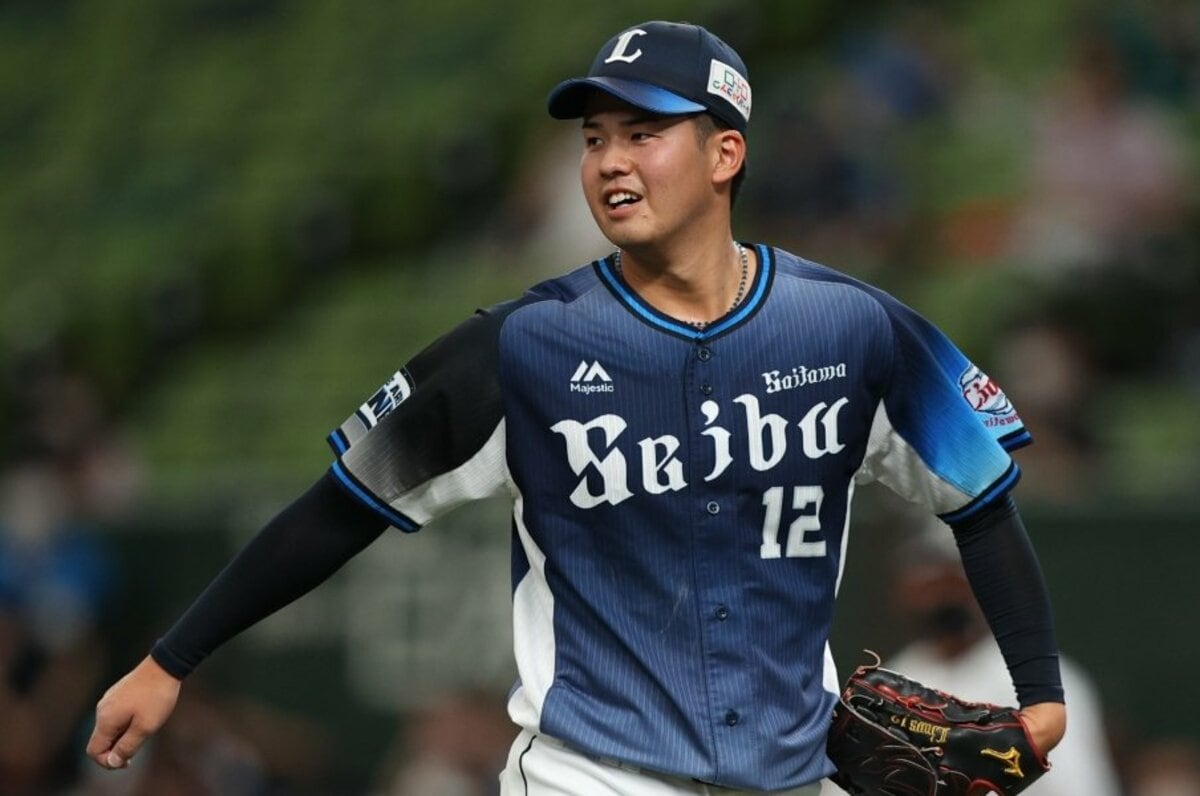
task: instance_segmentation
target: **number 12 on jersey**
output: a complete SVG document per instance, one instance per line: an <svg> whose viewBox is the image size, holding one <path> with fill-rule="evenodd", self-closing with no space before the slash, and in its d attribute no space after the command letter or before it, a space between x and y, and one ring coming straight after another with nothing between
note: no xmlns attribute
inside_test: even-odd
<svg viewBox="0 0 1200 796"><path fill-rule="evenodd" d="M823 486L796 486L792 488L791 508L801 513L789 525L787 535L786 557L793 558L824 557L826 553L826 541L820 537L820 511L824 496ZM785 487L777 486L764 491L762 502L765 508L760 555L762 559L776 559L785 555L779 538L785 492Z"/></svg>

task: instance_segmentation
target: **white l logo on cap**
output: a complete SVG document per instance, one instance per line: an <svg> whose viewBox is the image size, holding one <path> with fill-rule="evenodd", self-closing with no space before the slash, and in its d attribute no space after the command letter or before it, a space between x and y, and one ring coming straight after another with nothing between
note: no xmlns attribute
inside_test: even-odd
<svg viewBox="0 0 1200 796"><path fill-rule="evenodd" d="M640 35L647 35L647 32L641 29L632 29L621 34L612 53L605 59L604 63L611 63L617 61L632 63L643 54L640 48L634 53L627 55L625 52L633 38Z"/></svg>

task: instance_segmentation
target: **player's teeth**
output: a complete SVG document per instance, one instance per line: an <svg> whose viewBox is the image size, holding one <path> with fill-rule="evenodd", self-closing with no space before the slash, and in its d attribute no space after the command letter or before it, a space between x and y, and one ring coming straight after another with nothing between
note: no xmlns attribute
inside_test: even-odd
<svg viewBox="0 0 1200 796"><path fill-rule="evenodd" d="M609 204L614 206L622 203L635 201L639 198L634 194L626 192L622 192L611 195L608 200Z"/></svg>

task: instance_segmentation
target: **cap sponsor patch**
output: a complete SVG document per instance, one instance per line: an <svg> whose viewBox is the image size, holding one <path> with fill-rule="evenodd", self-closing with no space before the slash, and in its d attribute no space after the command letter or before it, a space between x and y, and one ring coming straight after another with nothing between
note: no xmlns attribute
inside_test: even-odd
<svg viewBox="0 0 1200 796"><path fill-rule="evenodd" d="M711 59L707 89L708 93L721 97L734 106L744 119L749 120L751 109L751 91L749 83L735 68L716 59Z"/></svg>

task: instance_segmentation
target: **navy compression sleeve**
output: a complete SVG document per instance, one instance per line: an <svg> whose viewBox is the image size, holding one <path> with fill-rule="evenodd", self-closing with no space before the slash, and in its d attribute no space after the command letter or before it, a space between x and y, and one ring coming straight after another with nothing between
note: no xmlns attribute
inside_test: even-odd
<svg viewBox="0 0 1200 796"><path fill-rule="evenodd" d="M345 492L328 472L307 491L273 519L227 565L150 652L155 661L174 677L184 678L217 647L245 629L308 592L336 572L346 562L376 539L387 526L380 517Z"/></svg>
<svg viewBox="0 0 1200 796"><path fill-rule="evenodd" d="M1007 497L969 521L952 525L967 577L1004 657L1022 707L1041 702L1064 702L1064 697L1059 666L1057 644L1048 593L1036 555L1012 497Z"/></svg>

